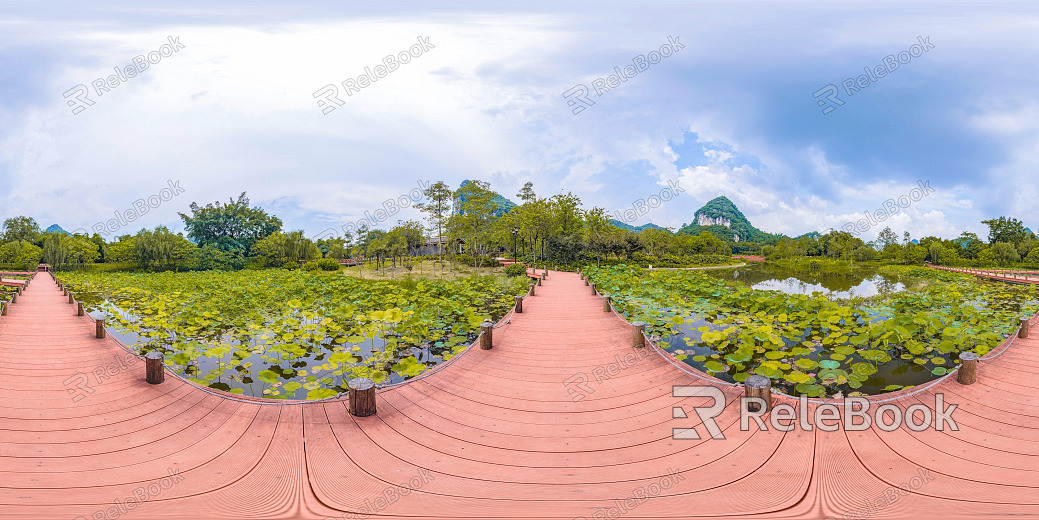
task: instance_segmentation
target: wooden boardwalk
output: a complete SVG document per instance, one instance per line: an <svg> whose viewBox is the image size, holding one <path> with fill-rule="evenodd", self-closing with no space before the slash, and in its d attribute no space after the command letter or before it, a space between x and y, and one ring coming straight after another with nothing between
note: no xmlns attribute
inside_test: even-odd
<svg viewBox="0 0 1039 520"><path fill-rule="evenodd" d="M199 388L168 375L161 386L145 383L143 362L129 363L124 350L113 339L96 339L90 317L80 317L47 275L38 276L0 322L0 518L369 518L609 518L922 518L1039 517L1039 340L1034 333L980 364L977 383L965 387L948 377L918 393L908 391L871 398L904 408L918 403L933 405L935 392L959 406L954 416L960 431L879 431L740 431L735 399L716 419L727 439L709 439L692 406L711 404L706 397L672 397L672 386L703 384L704 377L652 347L632 349L630 327L604 307L575 274L553 271L508 324L494 330L493 350L470 349L453 363L422 378L377 392L378 414L364 419L350 416L344 401L297 404L262 404ZM674 428L697 428L703 440L674 440ZM741 395L741 388L713 382L731 398ZM672 419L674 406L683 406L690 419ZM775 403L797 402L775 394Z"/></svg>
<svg viewBox="0 0 1039 520"><path fill-rule="evenodd" d="M969 274L982 278L999 281L1022 284L1039 284L1039 273L1027 271L962 268L954 268L939 266L928 264L928 266L937 269L953 272Z"/></svg>

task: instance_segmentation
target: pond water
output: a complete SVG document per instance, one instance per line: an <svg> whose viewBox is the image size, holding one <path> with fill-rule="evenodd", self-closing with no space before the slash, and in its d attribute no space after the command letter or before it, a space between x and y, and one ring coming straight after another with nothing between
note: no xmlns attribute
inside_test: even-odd
<svg viewBox="0 0 1039 520"><path fill-rule="evenodd" d="M912 356L897 348L876 350L877 346L869 347L864 341L854 344L844 335L831 340L831 330L826 327L807 330L793 337L781 337L782 346L741 352L734 341L719 349L711 341L717 341L717 331L733 327L740 329L745 321L739 320L734 324L715 324L715 320L725 316L686 315L687 323L671 327L672 335L661 340L660 344L692 367L729 382L739 382L750 371L757 371L767 364L776 389L792 396L819 390L819 384L806 382L800 385L782 376L796 370L819 381L833 376L836 370L848 379L827 384L826 395L877 394L926 383L957 368L956 352L945 354L935 350ZM862 312L857 322L838 326L853 335L865 332L867 325L880 323L890 319L889 297L903 291L918 290L931 282L879 273L876 269L858 268L839 273L803 272L771 265L751 264L740 268L704 271L707 275L731 285L790 294L821 296L834 301L840 306L852 305ZM980 315L1002 310L1016 313L1036 304L1035 293L990 282L975 282L999 290L986 291L980 300L966 303L978 308ZM708 332L712 340L703 339ZM877 356L866 360L864 355Z"/></svg>
<svg viewBox="0 0 1039 520"><path fill-rule="evenodd" d="M905 290L906 286L899 277L879 273L876 268L852 268L845 272L819 272L795 270L764 263L750 263L743 267L728 269L708 270L704 272L715 278L745 285L761 290L775 290L790 294L802 294L809 295L815 292L821 292L831 299L867 298L887 295Z"/></svg>
<svg viewBox="0 0 1039 520"><path fill-rule="evenodd" d="M358 366L366 366L383 373L377 382L382 385L403 382L450 359L453 349L452 344L430 345L426 348L418 347L399 347L393 360L376 364L365 363L374 353L382 351L386 346L386 341L378 336L354 345L346 345L355 359L334 363L329 359L337 345L328 336L320 341L310 341L305 344L306 354L287 360L273 360L269 347L246 335L233 336L229 334L221 338L206 338L208 344L220 342L232 345L231 351L221 357L199 356L188 366L179 366L167 356L167 366L179 374L203 380L211 388L253 397L275 397L293 400L306 399L309 391L319 388L330 388L340 394L347 392L346 383L351 376L334 372ZM159 351L170 356L178 352L169 347L172 341L158 341L130 331L121 331L111 325L112 321L99 307L105 301L83 291L76 294L92 317L108 319L108 333L141 355L151 351ZM394 371L390 366L412 355L423 368L411 367L405 372ZM274 383L259 380L257 375L262 370L270 371L277 375ZM125 317L132 316L124 311L118 311ZM475 340L474 336L468 338L468 344ZM278 394L268 393L273 388Z"/></svg>

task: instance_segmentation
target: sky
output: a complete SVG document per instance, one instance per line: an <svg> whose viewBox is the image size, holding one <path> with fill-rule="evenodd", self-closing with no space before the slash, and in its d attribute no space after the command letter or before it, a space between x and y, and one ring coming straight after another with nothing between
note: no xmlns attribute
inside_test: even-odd
<svg viewBox="0 0 1039 520"><path fill-rule="evenodd" d="M705 202L724 194L761 230L789 235L843 228L869 214L883 216L850 229L867 241L889 224L896 233L953 238L965 230L987 236L982 220L1010 215L1039 230L1039 66L1039 2L565 2L282 2L116 0L107 2L0 1L0 218L29 214L42 225L102 232L107 238L159 225L183 231L179 211L247 193L251 202L282 218L286 227L318 237L403 200L417 187L442 179L454 189L465 179L482 179L511 200L528 180L540 197L569 192L617 217L662 194L668 201L645 206L631 223L680 228ZM380 220L379 229L422 214L408 206ZM136 221L112 220L137 206ZM368 68L377 81L360 80Z"/></svg>

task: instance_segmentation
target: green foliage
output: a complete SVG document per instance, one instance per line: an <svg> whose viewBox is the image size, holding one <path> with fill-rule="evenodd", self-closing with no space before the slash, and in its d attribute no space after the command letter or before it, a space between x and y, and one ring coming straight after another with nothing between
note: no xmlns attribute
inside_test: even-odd
<svg viewBox="0 0 1039 520"><path fill-rule="evenodd" d="M460 351L474 340L483 321L500 319L511 307L515 297L526 291L526 281L514 279L505 282L489 277L460 278L450 281L413 280L405 282L371 281L319 271L307 273L274 269L261 271L168 273L151 274L70 272L58 275L94 315L107 317L115 327L135 340L134 347L141 351L163 351L171 368L201 384L226 391L248 392L272 398L317 398L347 391L346 382L352 377L370 377L381 383L411 378Z"/></svg>
<svg viewBox="0 0 1039 520"><path fill-rule="evenodd" d="M685 343L695 349L705 349L711 354L692 358L693 364L731 381L740 381L755 373L772 378L776 387L791 393L818 396L857 392L877 373L881 365L909 360L916 364L948 370L954 368L959 351L972 351L982 356L1016 330L1018 319L1039 312L1039 301L1034 288L976 282L971 276L919 267L886 266L881 270L908 279L925 280L923 289L892 294L881 300L852 305L818 296L755 290L743 285L731 285L695 271L647 271L627 266L601 268L583 267L602 292L612 294L616 308L633 320L646 322L648 334L668 339L698 318L709 323L684 335ZM809 372L818 363L818 372Z"/></svg>
<svg viewBox="0 0 1039 520"><path fill-rule="evenodd" d="M319 268L324 271L336 271L340 270L340 266L339 262L335 259L331 258L325 258L313 263L315 265Z"/></svg>
<svg viewBox="0 0 1039 520"><path fill-rule="evenodd" d="M42 234L40 226L33 218L24 216L20 216L5 219L2 226L2 236L0 236L3 242L13 242L24 241L30 243L34 243L38 241Z"/></svg>
<svg viewBox="0 0 1039 520"><path fill-rule="evenodd" d="M0 248L0 263L12 265L15 269L24 271L31 270L36 270L44 253L42 249L24 240L19 240L5 243Z"/></svg>
<svg viewBox="0 0 1039 520"><path fill-rule="evenodd" d="M521 263L515 263L508 265L505 269L505 274L510 277L521 276L525 275L527 271L526 265Z"/></svg>
<svg viewBox="0 0 1039 520"><path fill-rule="evenodd" d="M282 222L279 218L267 214L262 208L250 206L250 202L244 191L237 200L232 199L226 204L215 202L202 207L193 202L190 206L191 215L180 213L190 238L201 247L212 243L223 251L236 250L247 256L256 242L281 229Z"/></svg>

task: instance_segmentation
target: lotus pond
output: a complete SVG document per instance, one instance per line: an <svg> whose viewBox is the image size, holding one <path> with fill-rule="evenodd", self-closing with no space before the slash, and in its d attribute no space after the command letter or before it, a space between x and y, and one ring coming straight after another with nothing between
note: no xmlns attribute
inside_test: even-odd
<svg viewBox="0 0 1039 520"><path fill-rule="evenodd" d="M920 267L887 266L857 275L887 289L865 298L841 298L841 289L827 293L754 289L743 281L759 285L763 279L778 279L765 267L749 270L748 276L733 276L733 270L709 272L685 271L647 271L627 266L581 268L593 278L601 292L613 295L616 309L633 321L645 321L648 334L686 363L728 382L741 382L754 373L771 378L774 387L787 394L825 397L876 394L918 385L939 377L956 368L959 352L972 351L982 356L1017 330L1019 317L1033 316L1039 309L1039 297L1034 286L1020 286L978 281L971 276ZM841 283L857 288L862 283L853 276ZM791 273L777 273L783 281L796 276ZM810 281L805 285L824 285L833 281Z"/></svg>
<svg viewBox="0 0 1039 520"><path fill-rule="evenodd" d="M270 270L262 271L139 274L133 273L62 273L58 275L93 317L109 319L109 329L125 344L140 353L163 351L168 367L202 385L234 393L277 399L320 399L346 392L349 378L368 377L379 383L396 383L418 375L463 350L477 337L482 321L500 319L512 306L514 296L526 293L526 281L518 278L474 277L442 281L411 280L397 281L361 280L335 273Z"/></svg>

